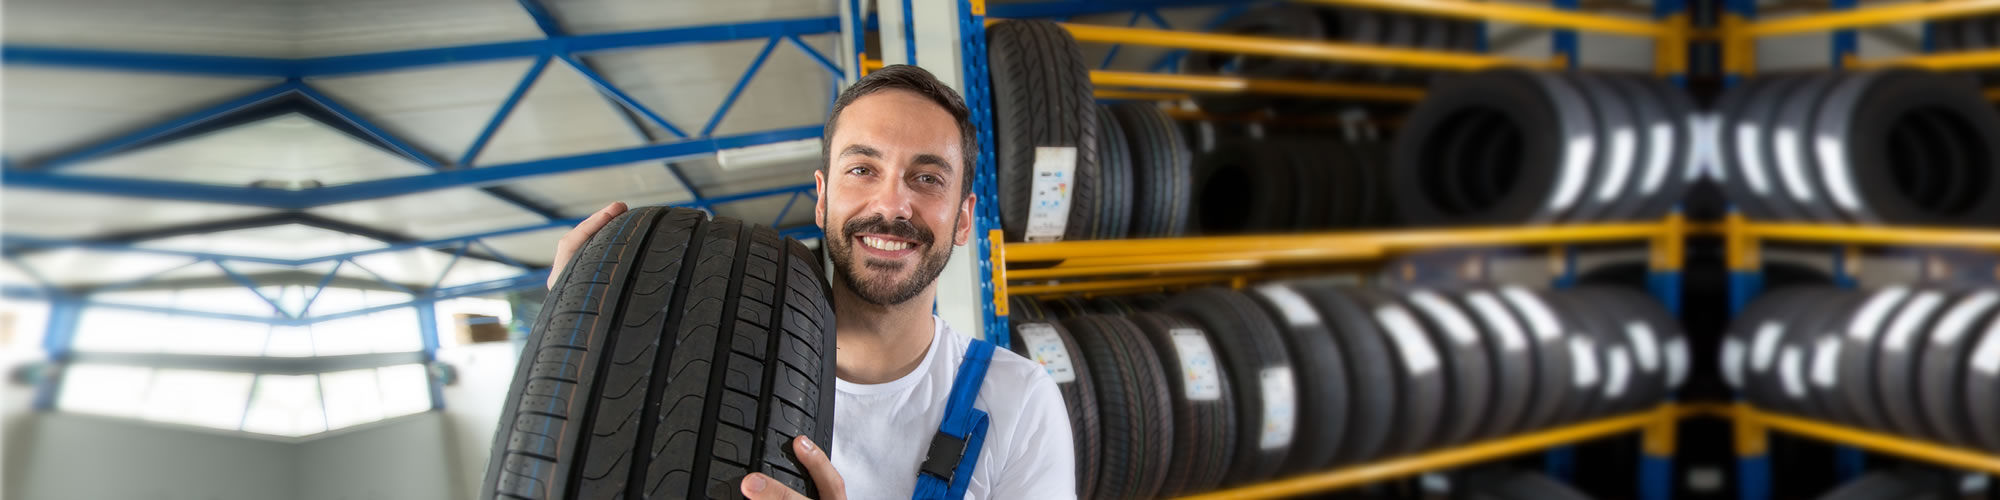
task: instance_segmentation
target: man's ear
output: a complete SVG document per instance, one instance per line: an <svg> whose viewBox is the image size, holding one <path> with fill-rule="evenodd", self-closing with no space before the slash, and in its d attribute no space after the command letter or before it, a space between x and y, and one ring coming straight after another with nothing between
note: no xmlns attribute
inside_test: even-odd
<svg viewBox="0 0 2000 500"><path fill-rule="evenodd" d="M961 246L966 245L976 226L975 219L977 201L977 195L969 192L962 201L957 219L958 223L954 230L955 241L954 245Z"/></svg>
<svg viewBox="0 0 2000 500"><path fill-rule="evenodd" d="M827 203L825 170L814 170L813 176L815 184L816 194L814 206L814 221L824 232Z"/></svg>

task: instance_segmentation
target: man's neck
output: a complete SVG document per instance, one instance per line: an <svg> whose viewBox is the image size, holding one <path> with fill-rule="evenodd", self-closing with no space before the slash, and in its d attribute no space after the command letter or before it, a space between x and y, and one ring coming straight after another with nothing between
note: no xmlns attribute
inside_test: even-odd
<svg viewBox="0 0 2000 500"><path fill-rule="evenodd" d="M861 384L878 384L896 380L914 371L921 363L930 348L936 328L931 310L935 289L934 285L910 300L897 305L879 305L871 304L857 296L843 284L835 283L833 287L837 327L836 377L847 382Z"/></svg>

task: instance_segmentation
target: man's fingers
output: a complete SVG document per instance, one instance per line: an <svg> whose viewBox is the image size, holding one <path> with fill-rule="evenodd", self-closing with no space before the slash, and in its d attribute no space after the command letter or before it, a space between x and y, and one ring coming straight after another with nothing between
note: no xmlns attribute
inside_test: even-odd
<svg viewBox="0 0 2000 500"><path fill-rule="evenodd" d="M811 476L822 498L845 500L844 480L834 467L823 449L806 436L801 435L794 438L793 445L795 454Z"/></svg>
<svg viewBox="0 0 2000 500"><path fill-rule="evenodd" d="M788 488L762 473L752 473L745 476L740 486L741 493L750 500L808 500L804 496Z"/></svg>
<svg viewBox="0 0 2000 500"><path fill-rule="evenodd" d="M592 214L559 239L553 263L548 279L547 286L552 289L563 269L575 252L583 246L597 231L601 229L613 218L626 212L628 208L624 202L614 202Z"/></svg>

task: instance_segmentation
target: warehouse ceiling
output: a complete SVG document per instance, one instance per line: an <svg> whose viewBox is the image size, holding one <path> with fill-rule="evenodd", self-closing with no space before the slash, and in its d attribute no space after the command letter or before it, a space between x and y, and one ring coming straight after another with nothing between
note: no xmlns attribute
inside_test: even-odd
<svg viewBox="0 0 2000 500"><path fill-rule="evenodd" d="M302 79L322 100L294 93L259 102L214 131L194 127L167 140L61 167L64 175L296 189L332 186L678 142L679 135L614 103L583 74L559 59L548 64L468 167L465 153L537 60L521 58ZM297 210L8 187L0 198L0 224L9 238L112 241L143 247L303 260L405 242L451 238L583 216L614 200L638 204L678 203L809 183L813 160L724 168L707 156L675 161L692 190L659 160L511 180L498 185L434 190ZM356 0L337 2L246 0L9 0L3 28L6 45L298 59L541 39L546 35L524 3L506 0ZM715 43L689 43L592 53L578 57L584 65L688 136L725 136L820 124L835 77L798 47L778 42L723 119L710 121L768 41L756 39ZM11 167L29 169L97 143L284 83L279 79L8 64L0 75L5 91L0 149ZM567 35L619 32L838 15L831 0L654 1L650 0L547 0L540 4ZM187 258L75 247L18 252L0 271L7 283L75 287L145 278L212 278L223 273L213 265L187 265ZM549 264L561 226L482 239L445 281L514 272L507 260L540 267ZM366 279L369 271L397 283L429 286L453 259L453 246L372 255L339 274ZM713 211L769 225L787 208L786 195L720 204ZM174 237L173 228L263 217L274 224ZM780 227L810 224L808 198L775 221ZM798 37L821 54L837 54L836 33ZM297 270L295 266L230 263L239 272ZM291 214L312 217L319 228L284 221Z"/></svg>

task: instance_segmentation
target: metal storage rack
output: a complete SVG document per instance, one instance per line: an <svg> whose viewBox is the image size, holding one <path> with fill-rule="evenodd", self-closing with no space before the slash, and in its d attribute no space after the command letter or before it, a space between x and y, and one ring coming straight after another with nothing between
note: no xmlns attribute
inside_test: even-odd
<svg viewBox="0 0 2000 500"><path fill-rule="evenodd" d="M1518 228L1438 229L1291 235L1004 244L995 205L985 204L979 213L981 272L992 278L981 285L987 338L1007 343L1007 295L1097 291L1210 283L1245 284L1281 265L1379 261L1383 257L1425 249L1536 246L1554 249L1564 266L1562 283L1574 280L1574 245L1617 242L1645 242L1651 248L1648 287L1677 314L1686 223L1676 214L1659 223ZM1481 54L1100 26L1064 25L1080 41L1247 53L1318 60L1467 71L1502 65L1575 69L1576 29L1655 38L1657 75L1680 81L1685 75L1690 28L1683 1L1662 1L1655 4L1656 23L1574 12L1575 0L1555 0L1553 8L1446 0L1301 0L1306 2L1481 20L1499 20L1557 29L1557 56L1551 60L1522 60ZM1670 403L1656 410L1203 495L1195 498L1266 498L1330 490L1545 449L1636 430L1645 431L1638 497L1659 500L1671 497L1675 423L1689 412ZM1421 89L1381 85L1284 81L1211 76L1092 71L1099 98L1180 99L1188 92L1251 93L1386 100L1421 100ZM992 105L986 65L984 27L990 22L983 0L959 0L966 97L980 131L980 164L974 184L985 199L997 199L991 128ZM1007 266L1031 262L1054 266L1010 271ZM1060 279L1054 284L1009 284L1013 281ZM863 58L862 68L876 64Z"/></svg>
<svg viewBox="0 0 2000 500"><path fill-rule="evenodd" d="M1830 67L1859 69L1900 66L1939 70L2000 67L2000 49L1931 54L1883 60L1860 60L1856 28L1897 23L2000 13L2000 0L1973 0L1903 3L1859 8L1857 0L1834 0L1829 4L1835 11L1768 21L1754 21L1757 3L1747 0L1727 0L1716 37L1720 43L1726 85L1754 73L1756 40L1767 37L1827 32L1833 35ZM1854 286L1847 265L1858 258L1861 248L1889 246L1957 249L2000 254L2000 231L1955 229L1760 223L1732 213L1718 229L1725 239L1731 314L1739 312L1763 289L1761 247L1767 242L1831 246L1836 281L1844 286ZM1839 445L1840 476L1854 476L1862 470L1864 449L1938 464L2000 475L2000 457L1907 438L1761 411L1744 403L1709 409L1698 413L1732 419L1737 459L1739 499L1764 500L1771 498L1772 475L1768 452L1768 431L1774 430ZM1988 89L1988 98L2000 98L2000 89Z"/></svg>

